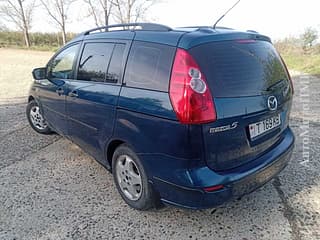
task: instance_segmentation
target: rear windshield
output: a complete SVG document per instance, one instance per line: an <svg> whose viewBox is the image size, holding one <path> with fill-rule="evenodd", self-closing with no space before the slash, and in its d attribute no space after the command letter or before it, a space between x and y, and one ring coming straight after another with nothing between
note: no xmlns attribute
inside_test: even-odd
<svg viewBox="0 0 320 240"><path fill-rule="evenodd" d="M256 41L234 40L236 41L213 42L205 44L192 48L190 52L198 63L202 71L205 75L212 93L214 97L227 97L248 96L261 95L271 86L280 81L288 78L286 71L278 54L271 43L264 41Z"/></svg>

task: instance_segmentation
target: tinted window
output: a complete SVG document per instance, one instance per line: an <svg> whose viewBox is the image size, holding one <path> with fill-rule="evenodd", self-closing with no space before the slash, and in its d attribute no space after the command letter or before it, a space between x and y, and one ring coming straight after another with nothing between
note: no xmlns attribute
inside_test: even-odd
<svg viewBox="0 0 320 240"><path fill-rule="evenodd" d="M79 44L68 47L61 52L53 59L51 61L48 66L48 72L49 78L53 78L68 79L73 78L73 68L75 60L76 55L79 48Z"/></svg>
<svg viewBox="0 0 320 240"><path fill-rule="evenodd" d="M110 62L106 79L107 82L110 82L115 83L119 81L122 67L123 54L125 49L125 45L123 44L116 44L113 52L112 57Z"/></svg>
<svg viewBox="0 0 320 240"><path fill-rule="evenodd" d="M222 42L213 42L201 45L191 49L191 53L195 58L201 69L205 75L214 97L226 97L247 96L260 95L272 85L282 80L289 79L278 54L271 43L264 41L255 41L251 42L245 41L224 41Z"/></svg>
<svg viewBox="0 0 320 240"><path fill-rule="evenodd" d="M86 43L84 47L80 61L78 73L77 79L81 80L103 82L104 82L106 78L106 74L111 55L114 47L114 43Z"/></svg>
<svg viewBox="0 0 320 240"><path fill-rule="evenodd" d="M175 48L169 46L151 43L141 42L134 42L132 47L128 61L127 69L125 77L126 84L127 86L157 90L164 91L168 91L168 87L171 70L173 59L175 52Z"/></svg>

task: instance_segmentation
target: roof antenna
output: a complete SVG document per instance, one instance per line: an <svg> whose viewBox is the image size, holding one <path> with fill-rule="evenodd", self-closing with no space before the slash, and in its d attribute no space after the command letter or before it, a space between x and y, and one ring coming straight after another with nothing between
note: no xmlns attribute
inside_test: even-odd
<svg viewBox="0 0 320 240"><path fill-rule="evenodd" d="M228 13L229 12L241 1L239 0L229 9L215 22L213 26L213 29L215 29L218 22L220 22Z"/></svg>

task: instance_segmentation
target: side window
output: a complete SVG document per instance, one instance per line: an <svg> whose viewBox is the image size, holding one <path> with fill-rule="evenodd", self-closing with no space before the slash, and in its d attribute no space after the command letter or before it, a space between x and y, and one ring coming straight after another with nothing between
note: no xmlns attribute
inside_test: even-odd
<svg viewBox="0 0 320 240"><path fill-rule="evenodd" d="M125 76L126 85L133 87L149 89L153 90L168 91L168 88L172 65L175 52L175 48L170 46L152 43L140 42L137 41L133 43L132 47L128 61L127 70Z"/></svg>
<svg viewBox="0 0 320 240"><path fill-rule="evenodd" d="M49 78L53 78L68 79L73 78L73 68L76 56L79 48L79 44L77 44L69 47L65 49L61 52L53 59L51 61L48 66L48 76Z"/></svg>
<svg viewBox="0 0 320 240"><path fill-rule="evenodd" d="M83 50L80 61L77 79L81 80L101 82L104 82L106 78L106 74L111 56L114 47L114 43L86 43Z"/></svg>
<svg viewBox="0 0 320 240"><path fill-rule="evenodd" d="M112 57L110 62L106 79L106 82L115 83L116 83L120 80L120 76L122 67L123 56L125 48L125 45L123 44L116 44L113 52Z"/></svg>

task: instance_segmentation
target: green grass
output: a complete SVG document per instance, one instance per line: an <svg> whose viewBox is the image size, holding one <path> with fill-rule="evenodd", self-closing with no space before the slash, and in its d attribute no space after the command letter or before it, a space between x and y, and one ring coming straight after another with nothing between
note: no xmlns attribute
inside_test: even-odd
<svg viewBox="0 0 320 240"><path fill-rule="evenodd" d="M314 75L320 75L320 54L312 53L314 54L301 54L287 53L283 53L282 56L288 67L290 69Z"/></svg>
<svg viewBox="0 0 320 240"><path fill-rule="evenodd" d="M42 51L46 51L55 52L61 47L56 46L40 45L36 45L38 46L33 45L28 48L26 46L16 45L1 45L1 41L0 44L0 48L7 49L16 49L29 50Z"/></svg>

